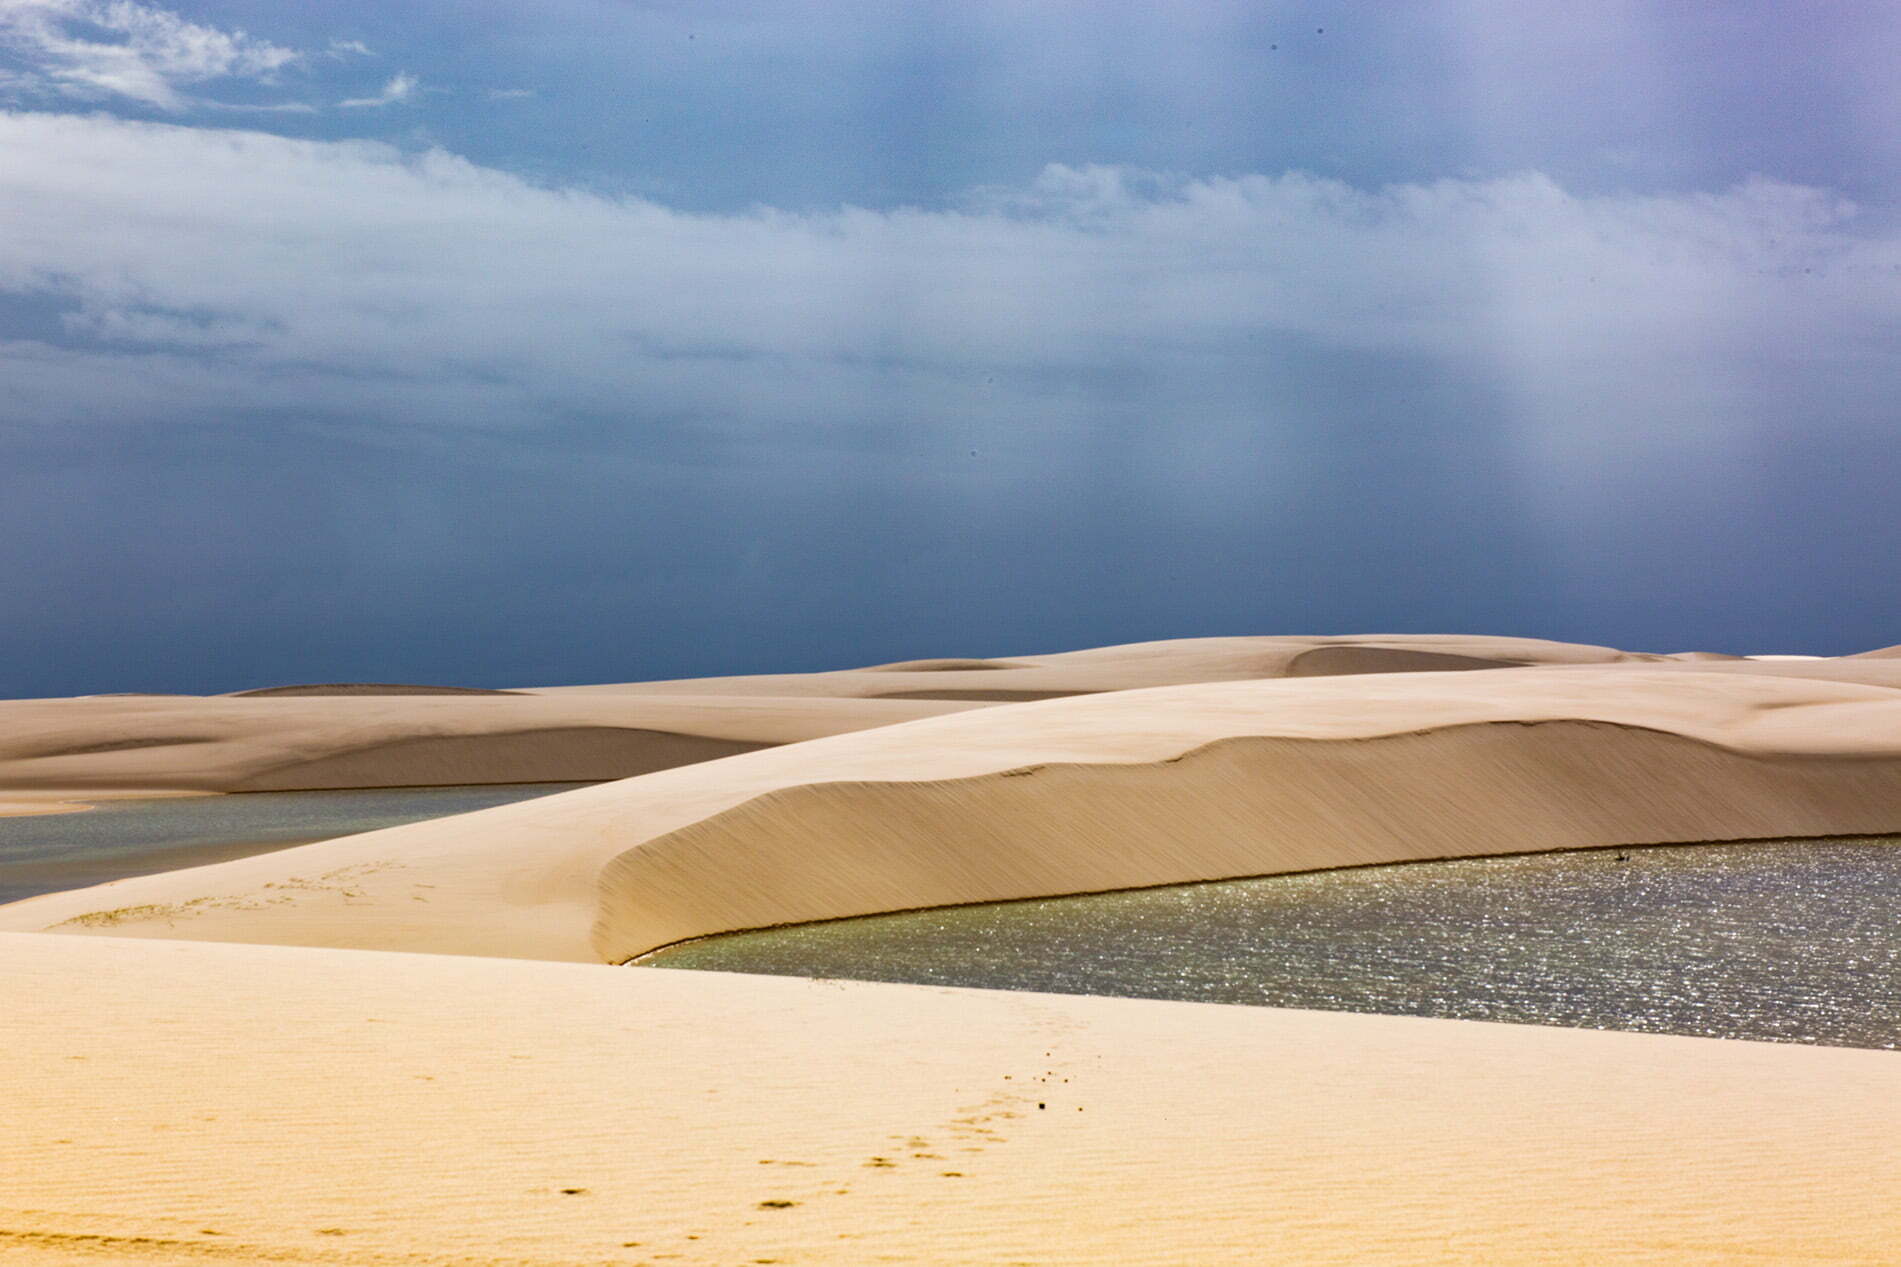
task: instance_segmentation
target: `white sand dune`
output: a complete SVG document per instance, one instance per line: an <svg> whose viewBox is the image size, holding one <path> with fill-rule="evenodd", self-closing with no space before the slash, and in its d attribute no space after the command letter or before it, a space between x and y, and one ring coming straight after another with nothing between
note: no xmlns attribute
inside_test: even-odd
<svg viewBox="0 0 1901 1267"><path fill-rule="evenodd" d="M1344 636L1256 636L1177 639L999 659L941 659L908 661L832 672L724 677L531 689L553 695L624 693L874 697L1018 700L1202 682L1310 676L1656 661L1664 658L1602 647L1526 638L1466 635L1373 634Z"/></svg>
<svg viewBox="0 0 1901 1267"><path fill-rule="evenodd" d="M1901 690L1816 677L1807 665L1739 671L1668 663L1222 682L979 709L686 766L559 796L205 867L35 898L0 909L0 928L616 962L686 937L750 927L910 908L1396 861L1601 845L1901 831Z"/></svg>
<svg viewBox="0 0 1901 1267"><path fill-rule="evenodd" d="M343 683L291 684L247 689L226 693L231 698L306 696L412 696L435 695L508 695L519 693L502 689L458 686L354 682Z"/></svg>
<svg viewBox="0 0 1901 1267"><path fill-rule="evenodd" d="M578 1267L582 1264L1098 1264L1888 1262L1901 1237L1892 1166L1901 1129L1901 1061L1893 1053L1433 1020L310 949L0 936L0 1081L8 1090L0 1150L0 1262L31 1264L293 1263L351 1267Z"/></svg>
<svg viewBox="0 0 1901 1267"><path fill-rule="evenodd" d="M1010 661L926 660L837 672L525 690L377 683L304 684L263 687L218 697L127 695L0 702L0 812L25 812L46 801L101 796L616 779L786 743L974 707L1131 688L1217 680L1553 664L1613 663L1634 658L1610 649L1525 639L1377 634L1366 638L1207 638L1104 648Z"/></svg>
<svg viewBox="0 0 1901 1267"><path fill-rule="evenodd" d="M951 702L795 698L543 698L519 694L434 692L419 696L384 693L247 697L132 696L0 701L0 793L13 803L77 796L604 780L972 707Z"/></svg>

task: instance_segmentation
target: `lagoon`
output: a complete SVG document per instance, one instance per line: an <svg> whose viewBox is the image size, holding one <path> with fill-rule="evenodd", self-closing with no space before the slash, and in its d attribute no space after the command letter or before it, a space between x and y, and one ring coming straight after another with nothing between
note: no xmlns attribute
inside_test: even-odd
<svg viewBox="0 0 1901 1267"><path fill-rule="evenodd" d="M873 916L705 938L642 957L645 966L1397 1014L1879 1048L1901 1044L1901 837L1592 850L1372 867Z"/></svg>
<svg viewBox="0 0 1901 1267"><path fill-rule="evenodd" d="M279 792L100 801L95 809L74 813L0 818L0 903L126 877L222 861L325 839L486 808L589 786L586 782Z"/></svg>

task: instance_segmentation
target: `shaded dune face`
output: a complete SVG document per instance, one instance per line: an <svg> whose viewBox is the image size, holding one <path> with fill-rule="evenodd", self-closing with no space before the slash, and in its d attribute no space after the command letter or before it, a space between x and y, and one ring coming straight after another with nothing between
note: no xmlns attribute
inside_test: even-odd
<svg viewBox="0 0 1901 1267"><path fill-rule="evenodd" d="M273 768L237 781L231 790L245 792L450 785L610 781L758 750L769 745L650 730L573 727L492 734L427 736L341 752Z"/></svg>
<svg viewBox="0 0 1901 1267"><path fill-rule="evenodd" d="M1287 663L1283 674L1290 677L1339 676L1361 674L1436 671L1478 670L1527 666L1525 660L1499 659L1399 648L1362 646L1326 646L1301 653Z"/></svg>
<svg viewBox="0 0 1901 1267"><path fill-rule="evenodd" d="M1590 721L1486 722L1363 740L1225 739L1153 764L1046 764L958 780L892 783L817 783L774 791L612 858L601 872L594 946L602 959L616 963L674 941L725 931L886 911L1402 861L1628 844L1879 833L1901 831L1901 752L1880 759L1748 754L1670 732Z"/></svg>

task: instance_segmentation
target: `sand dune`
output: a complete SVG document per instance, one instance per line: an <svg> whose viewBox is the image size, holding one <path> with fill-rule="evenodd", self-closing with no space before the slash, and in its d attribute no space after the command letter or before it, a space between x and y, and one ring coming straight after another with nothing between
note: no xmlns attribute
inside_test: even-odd
<svg viewBox="0 0 1901 1267"><path fill-rule="evenodd" d="M622 693L945 698L942 692L997 692L996 699L1044 698L1200 682L1307 676L1513 667L1536 664L1566 665L1653 662L1659 657L1594 646L1521 638L1456 635L1371 635L1343 636L1261 636L1176 639L995 660L951 659L909 661L834 672L728 677L532 689L542 694Z"/></svg>
<svg viewBox="0 0 1901 1267"><path fill-rule="evenodd" d="M614 779L765 747L974 707L970 704L815 698L784 699L540 698L524 694L470 694L229 697L108 697L0 702L0 791L12 804L77 796Z"/></svg>
<svg viewBox="0 0 1901 1267"><path fill-rule="evenodd" d="M1213 638L1130 645L1016 660L939 659L902 662L840 672L525 690L377 683L304 684L263 687L216 697L128 695L0 702L0 789L15 806L56 797L481 783L594 780L627 777L694 761L968 707L1209 680L1545 663L1613 663L1634 658L1610 649L1518 639L1385 635L1368 638ZM886 707L857 701L905 701Z"/></svg>
<svg viewBox="0 0 1901 1267"><path fill-rule="evenodd" d="M345 1267L626 1264L1125 1264L1879 1262L1901 1241L1891 1164L1901 1127L1901 1064L1892 1053L1401 1018L308 949L0 936L7 1130L0 1132L0 1261L35 1264L280 1262Z"/></svg>
<svg viewBox="0 0 1901 1267"><path fill-rule="evenodd" d="M227 693L230 698L280 697L287 696L363 696L474 695L506 695L519 693L500 689L456 686L377 683L329 683L325 684L296 684L256 688Z"/></svg>
<svg viewBox="0 0 1901 1267"><path fill-rule="evenodd" d="M887 910L1381 862L1610 844L1901 831L1901 693L1889 687L1711 666L1613 664L1607 667L1333 677L1199 684L982 709L810 741L464 816L329 841L275 854L38 898L0 909L1 928L615 961L691 935Z"/></svg>

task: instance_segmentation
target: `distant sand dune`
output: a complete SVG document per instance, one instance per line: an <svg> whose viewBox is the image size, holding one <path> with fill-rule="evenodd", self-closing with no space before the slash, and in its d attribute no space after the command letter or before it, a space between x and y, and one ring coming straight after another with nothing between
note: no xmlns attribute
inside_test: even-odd
<svg viewBox="0 0 1901 1267"><path fill-rule="evenodd" d="M483 783L595 780L646 773L669 752L683 761L697 751L717 756L966 708L1194 682L1536 664L1559 666L1634 663L1655 659L1604 648L1529 639L1424 635L1374 635L1365 637L1279 636L1185 639L1011 659L933 658L831 672L510 691L449 686L361 683L280 685L213 697L139 695L0 702L0 792L27 798L80 793L90 796L400 786L424 782ZM670 745L657 744L650 731L686 737ZM726 746L694 744L692 738L726 741Z"/></svg>
<svg viewBox="0 0 1901 1267"><path fill-rule="evenodd" d="M941 698L943 673L956 672L959 691L1038 692L1044 697L1217 681L1237 681L1286 677L1512 667L1523 665L1571 665L1657 662L1661 657L1603 647L1524 638L1457 635L1374 634L1345 636L1303 635L1188 638L992 660L976 659L929 659L818 673L744 676L532 689L546 695L611 693L872 696L886 698ZM1014 700L1025 696L1014 694L983 698Z"/></svg>
<svg viewBox="0 0 1901 1267"><path fill-rule="evenodd" d="M122 697L0 702L0 791L13 799L191 792L221 792L615 779L770 746L978 707L975 703L824 698L774 699L589 696L546 698L523 694L475 694L230 697Z"/></svg>
<svg viewBox="0 0 1901 1267"><path fill-rule="evenodd" d="M519 692L499 689L456 686L379 683L328 683L324 684L296 684L248 689L229 693L232 698L300 696L408 696L431 695L511 695Z"/></svg>

